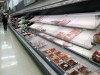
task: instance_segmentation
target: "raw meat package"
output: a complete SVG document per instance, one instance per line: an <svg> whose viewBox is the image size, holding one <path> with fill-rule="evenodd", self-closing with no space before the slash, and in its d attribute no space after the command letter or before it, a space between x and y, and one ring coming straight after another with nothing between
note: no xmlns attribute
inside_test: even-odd
<svg viewBox="0 0 100 75"><path fill-rule="evenodd" d="M62 17L62 15L49 15L45 16L41 15L43 16L36 16L32 19L29 21L33 22L31 21L42 23L51 24L55 24L55 22L53 22ZM63 16L64 16L64 15L63 14Z"/></svg>
<svg viewBox="0 0 100 75"><path fill-rule="evenodd" d="M47 30L42 27L42 26L38 26L33 29L36 29L38 31L45 31Z"/></svg>
<svg viewBox="0 0 100 75"><path fill-rule="evenodd" d="M72 67L76 66L78 63L79 62L74 61L76 60L71 59L66 62Z"/></svg>
<svg viewBox="0 0 100 75"><path fill-rule="evenodd" d="M68 54L65 53L55 48L52 48L42 51L44 55L45 55L49 58L58 66L59 66L59 68L63 70L69 75L87 75L90 71L87 69L88 68L80 64L76 61L72 59L72 57Z"/></svg>
<svg viewBox="0 0 100 75"><path fill-rule="evenodd" d="M79 72L73 69L72 69L68 71L68 75L80 75Z"/></svg>
<svg viewBox="0 0 100 75"><path fill-rule="evenodd" d="M100 43L100 33L94 35L94 40L96 43Z"/></svg>
<svg viewBox="0 0 100 75"><path fill-rule="evenodd" d="M46 34L42 36L52 41L55 39L55 38Z"/></svg>
<svg viewBox="0 0 100 75"><path fill-rule="evenodd" d="M25 35L26 40L27 39L30 39L36 36L37 35L32 34L29 34Z"/></svg>
<svg viewBox="0 0 100 75"><path fill-rule="evenodd" d="M32 45L38 47L36 48L41 48L47 45L47 42L42 40L37 40L34 42L32 42Z"/></svg>
<svg viewBox="0 0 100 75"><path fill-rule="evenodd" d="M69 41L71 40L81 32L81 29L73 28L75 29L73 29L68 33L64 32L60 32L55 36L58 37L64 40Z"/></svg>
<svg viewBox="0 0 100 75"><path fill-rule="evenodd" d="M68 64L64 62L58 65L65 71L69 70L69 69L72 67L68 65Z"/></svg>
<svg viewBox="0 0 100 75"><path fill-rule="evenodd" d="M74 45L68 42L63 42L63 46L66 47L70 47Z"/></svg>
<svg viewBox="0 0 100 75"><path fill-rule="evenodd" d="M31 22L41 22L42 18L42 16L36 16L29 21Z"/></svg>
<svg viewBox="0 0 100 75"><path fill-rule="evenodd" d="M62 19L58 20L60 21L56 21L56 24L59 25L65 26L72 20L64 19L60 20Z"/></svg>
<svg viewBox="0 0 100 75"><path fill-rule="evenodd" d="M92 59L96 62L100 63L100 49L99 51L95 51L92 56Z"/></svg>
<svg viewBox="0 0 100 75"><path fill-rule="evenodd" d="M19 28L15 30L18 31L20 34L22 32L22 28Z"/></svg>
<svg viewBox="0 0 100 75"><path fill-rule="evenodd" d="M88 75L90 72L87 67L82 65L77 65L79 66L75 67L75 70L79 72L80 74L84 75Z"/></svg>

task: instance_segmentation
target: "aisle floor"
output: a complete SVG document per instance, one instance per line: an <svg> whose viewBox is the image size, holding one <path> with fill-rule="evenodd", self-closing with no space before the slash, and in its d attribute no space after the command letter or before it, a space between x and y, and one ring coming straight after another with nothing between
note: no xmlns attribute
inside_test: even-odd
<svg viewBox="0 0 100 75"><path fill-rule="evenodd" d="M9 28L7 32L3 30L3 27L1 23L0 25L0 75L43 75L43 74L39 68L36 64L30 57L27 53L24 48L17 39L14 35L10 30Z"/></svg>

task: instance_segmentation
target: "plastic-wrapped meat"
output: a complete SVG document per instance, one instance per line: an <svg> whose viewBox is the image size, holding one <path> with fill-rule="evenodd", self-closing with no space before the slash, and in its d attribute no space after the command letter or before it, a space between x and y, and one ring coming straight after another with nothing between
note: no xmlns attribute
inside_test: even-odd
<svg viewBox="0 0 100 75"><path fill-rule="evenodd" d="M55 36L62 39L64 39L64 38L66 34L64 32L60 32Z"/></svg>
<svg viewBox="0 0 100 75"><path fill-rule="evenodd" d="M81 32L81 29L78 29L76 28L74 29L67 34L65 35L64 40L69 41L71 40Z"/></svg>
<svg viewBox="0 0 100 75"><path fill-rule="evenodd" d="M50 54L47 56L51 59L55 57L55 55L51 53L52 54Z"/></svg>
<svg viewBox="0 0 100 75"><path fill-rule="evenodd" d="M58 65L65 71L69 70L71 67L66 63L64 62Z"/></svg>
<svg viewBox="0 0 100 75"><path fill-rule="evenodd" d="M34 28L38 31L45 31L47 30L42 28L44 27L40 26L38 26Z"/></svg>
<svg viewBox="0 0 100 75"><path fill-rule="evenodd" d="M39 48L43 47L47 45L47 42L40 40L33 43L33 45L37 47L38 48Z"/></svg>
<svg viewBox="0 0 100 75"><path fill-rule="evenodd" d="M42 16L36 16L29 21L31 22L41 22L42 20Z"/></svg>
<svg viewBox="0 0 100 75"><path fill-rule="evenodd" d="M56 51L55 54L56 55L58 56L62 54L62 52L60 51Z"/></svg>
<svg viewBox="0 0 100 75"><path fill-rule="evenodd" d="M64 42L63 45L65 47L70 47L74 45L68 42Z"/></svg>
<svg viewBox="0 0 100 75"><path fill-rule="evenodd" d="M71 58L71 56L67 54L63 54L59 57L63 60L69 60L67 59Z"/></svg>
<svg viewBox="0 0 100 75"><path fill-rule="evenodd" d="M89 73L89 70L87 69L88 68L82 65L80 65L77 70L81 73L81 74L86 75Z"/></svg>
<svg viewBox="0 0 100 75"><path fill-rule="evenodd" d="M20 34L22 30L22 28L19 28L15 30L18 31Z"/></svg>
<svg viewBox="0 0 100 75"><path fill-rule="evenodd" d="M29 33L25 33L27 32L21 34L24 36L29 35L31 34Z"/></svg>
<svg viewBox="0 0 100 75"><path fill-rule="evenodd" d="M55 38L46 34L42 36L44 36L44 37L52 41L55 39Z"/></svg>
<svg viewBox="0 0 100 75"><path fill-rule="evenodd" d="M69 75L80 75L78 71L72 69L68 74Z"/></svg>
<svg viewBox="0 0 100 75"><path fill-rule="evenodd" d="M31 34L26 36L25 37L25 38L30 39L36 36L37 35Z"/></svg>
<svg viewBox="0 0 100 75"><path fill-rule="evenodd" d="M76 66L78 64L75 60L71 59L67 62L71 67L72 67Z"/></svg>
<svg viewBox="0 0 100 75"><path fill-rule="evenodd" d="M51 51L50 50L46 50L42 52L46 55L51 54Z"/></svg>
<svg viewBox="0 0 100 75"><path fill-rule="evenodd" d="M57 57L52 60L57 64L59 64L61 61L61 59Z"/></svg>
<svg viewBox="0 0 100 75"><path fill-rule="evenodd" d="M19 21L18 24L22 24L23 21Z"/></svg>
<svg viewBox="0 0 100 75"><path fill-rule="evenodd" d="M71 20L64 19L57 22L59 23L56 24L66 26L70 21Z"/></svg>
<svg viewBox="0 0 100 75"><path fill-rule="evenodd" d="M52 49L49 49L52 53L56 51L56 49L54 48L50 48Z"/></svg>
<svg viewBox="0 0 100 75"><path fill-rule="evenodd" d="M94 39L96 43L100 43L100 33L94 35Z"/></svg>
<svg viewBox="0 0 100 75"><path fill-rule="evenodd" d="M92 56L92 59L96 62L100 63L100 51L95 51Z"/></svg>

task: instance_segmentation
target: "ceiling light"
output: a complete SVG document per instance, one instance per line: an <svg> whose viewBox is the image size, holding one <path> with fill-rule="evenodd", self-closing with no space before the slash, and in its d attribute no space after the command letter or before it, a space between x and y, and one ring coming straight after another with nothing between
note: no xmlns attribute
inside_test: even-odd
<svg viewBox="0 0 100 75"><path fill-rule="evenodd" d="M5 1L0 1L0 2L4 2Z"/></svg>

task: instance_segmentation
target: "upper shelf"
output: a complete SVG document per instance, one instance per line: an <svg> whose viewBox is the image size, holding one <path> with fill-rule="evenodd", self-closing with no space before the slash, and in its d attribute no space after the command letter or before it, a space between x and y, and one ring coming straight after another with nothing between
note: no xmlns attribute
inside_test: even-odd
<svg viewBox="0 0 100 75"><path fill-rule="evenodd" d="M96 29L100 23L100 20L95 16L97 15L91 14L86 14L88 13L84 14L83 13L81 14L73 14L69 15L71 14L67 15L69 14L61 15L54 15L40 16L36 16L29 21L32 21L42 23L48 24L59 25L57 26L61 25L59 26L72 27L84 28L89 29Z"/></svg>
<svg viewBox="0 0 100 75"><path fill-rule="evenodd" d="M29 12L34 12L34 13L36 16L35 11L39 12L39 14L61 14L70 13L74 13L89 12L94 12L100 10L100 6L99 5L100 1L99 0L97 1L90 0L92 1L88 0L90 1L84 0L45 0L47 1L38 2L37 4L31 5L30 6L25 8L21 10L11 14L11 15L16 16L14 15L22 14L22 15Z"/></svg>

